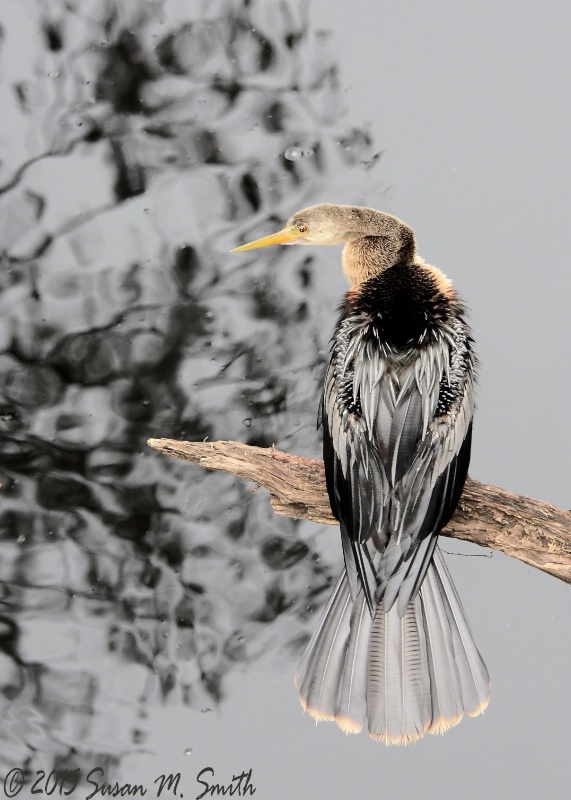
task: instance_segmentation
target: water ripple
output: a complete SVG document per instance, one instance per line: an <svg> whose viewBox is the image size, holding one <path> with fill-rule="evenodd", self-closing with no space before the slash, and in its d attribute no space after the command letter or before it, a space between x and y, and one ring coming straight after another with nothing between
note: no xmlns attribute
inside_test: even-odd
<svg viewBox="0 0 571 800"><path fill-rule="evenodd" d="M200 14L181 2L56 2L34 4L10 3L5 14L0 93L4 116L0 155L0 389L1 480L0 767L33 761L38 751L55 763L104 766L145 742L144 705L151 702L177 702L205 708L224 697L224 676L236 663L248 663L276 645L289 657L303 647L309 618L322 601L337 565L319 559L314 526L274 517L266 498L235 479L164 459L145 447L147 437L240 439L257 444L284 443L300 454L318 454L315 415L335 296L343 286L319 255L290 248L260 257L227 255L239 242L273 228L297 208L319 200L361 201L366 168L376 160L368 133L343 121L337 67L293 3L216 1Z"/></svg>

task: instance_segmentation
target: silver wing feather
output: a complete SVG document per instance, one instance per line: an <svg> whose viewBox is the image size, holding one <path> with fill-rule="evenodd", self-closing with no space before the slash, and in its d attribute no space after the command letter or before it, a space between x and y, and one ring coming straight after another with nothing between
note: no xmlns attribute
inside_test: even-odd
<svg viewBox="0 0 571 800"><path fill-rule="evenodd" d="M474 397L474 365L461 325L457 325L419 352L394 353L370 340L359 347L359 337L354 338L344 355L342 365L333 357L326 376L323 398L324 443L328 484L333 509L340 522L346 567L353 600L364 590L370 610L383 598L386 612L398 598L399 615L403 616L407 606L418 590L430 561L438 532L451 515L466 475ZM351 379L352 398L349 405L339 386L349 375ZM450 402L443 404L442 385L449 388Z"/></svg>

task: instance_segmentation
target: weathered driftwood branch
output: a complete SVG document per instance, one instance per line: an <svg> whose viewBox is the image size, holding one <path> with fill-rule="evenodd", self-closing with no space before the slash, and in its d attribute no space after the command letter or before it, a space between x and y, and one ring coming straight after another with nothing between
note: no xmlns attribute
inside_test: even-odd
<svg viewBox="0 0 571 800"><path fill-rule="evenodd" d="M502 551L571 584L571 513L539 500L535 500L468 478L458 509L442 534ZM271 448L261 448L230 441L206 442L189 442L166 439L150 439L147 444L168 456L191 461L205 468L223 470L250 480L269 491L273 508L278 514L320 522L336 524L329 507L322 460L297 457Z"/></svg>

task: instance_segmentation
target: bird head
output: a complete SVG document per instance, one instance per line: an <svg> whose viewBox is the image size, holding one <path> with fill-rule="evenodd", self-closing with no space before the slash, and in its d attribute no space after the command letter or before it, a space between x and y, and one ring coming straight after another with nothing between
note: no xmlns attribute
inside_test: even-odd
<svg viewBox="0 0 571 800"><path fill-rule="evenodd" d="M238 252L255 249L278 244L286 245L301 244L324 245L345 244L350 237L350 227L347 223L350 218L350 211L352 207L329 204L319 204L297 212L290 218L282 230L236 248L231 252Z"/></svg>
<svg viewBox="0 0 571 800"><path fill-rule="evenodd" d="M344 273L353 288L387 268L398 263L414 261L416 251L414 234L411 228L394 216L366 207L323 203L315 205L295 213L288 221L282 230L236 248L232 252L251 250L278 244L286 245L297 244L329 245L344 244L342 260Z"/></svg>

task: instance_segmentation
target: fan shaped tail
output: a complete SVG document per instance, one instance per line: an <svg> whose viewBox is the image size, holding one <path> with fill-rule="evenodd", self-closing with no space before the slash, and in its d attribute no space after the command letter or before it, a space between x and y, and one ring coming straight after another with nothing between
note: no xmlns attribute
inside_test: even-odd
<svg viewBox="0 0 571 800"><path fill-rule="evenodd" d="M370 736L387 744L408 744L428 733L442 733L457 724L465 713L476 717L488 704L490 683L486 668L475 644L461 604L442 557L437 547L420 590L401 616L395 603L386 614L382 601L371 616L363 591L353 602L345 573L339 579L298 670L296 681L303 707L317 720L332 719L347 733L358 733L367 723Z"/></svg>

